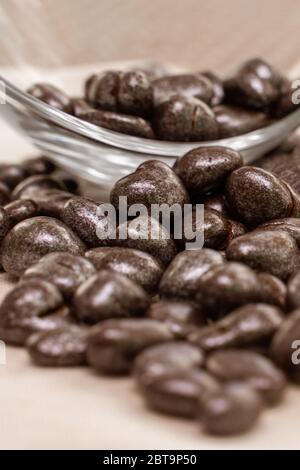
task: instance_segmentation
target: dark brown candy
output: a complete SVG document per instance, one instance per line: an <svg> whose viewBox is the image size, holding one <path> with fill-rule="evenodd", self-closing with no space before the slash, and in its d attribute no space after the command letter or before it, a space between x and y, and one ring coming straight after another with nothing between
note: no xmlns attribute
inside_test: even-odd
<svg viewBox="0 0 300 470"><path fill-rule="evenodd" d="M38 208L37 204L33 201L29 199L18 199L8 204L4 208L6 213L9 219L9 223L10 227L11 227L24 220L38 215Z"/></svg>
<svg viewBox="0 0 300 470"><path fill-rule="evenodd" d="M41 157L35 157L27 159L26 160L22 162L22 165L26 170L30 176L37 175L44 175L52 173L55 169L55 165L48 158L44 156L39 156Z"/></svg>
<svg viewBox="0 0 300 470"><path fill-rule="evenodd" d="M287 288L285 284L277 277L267 273L261 272L263 273L257 273L257 277L261 288L261 301L264 303L268 303L279 307L285 310L287 305Z"/></svg>
<svg viewBox="0 0 300 470"><path fill-rule="evenodd" d="M28 171L20 164L1 164L0 167L0 181L7 185L10 189L12 189L18 184L25 179L28 175Z"/></svg>
<svg viewBox="0 0 300 470"><path fill-rule="evenodd" d="M208 104L210 103L214 94L213 86L211 80L201 74L183 74L179 75L172 75L161 78L152 82L155 107L172 98L176 95L182 96L186 98L190 98L194 97L199 99Z"/></svg>
<svg viewBox="0 0 300 470"><path fill-rule="evenodd" d="M217 349L255 345L259 344L263 341L271 339L273 335L280 326L283 319L283 315L277 307L261 303L255 304L247 304L233 311L222 319L208 326L199 329L189 335L189 340L205 351L212 351Z"/></svg>
<svg viewBox="0 0 300 470"><path fill-rule="evenodd" d="M175 95L171 99L160 104L156 109L154 117L154 129L156 134L160 139L170 141L207 141L216 139L218 136L218 128L214 114L210 108L202 101L192 97L188 98L179 95Z"/></svg>
<svg viewBox="0 0 300 470"><path fill-rule="evenodd" d="M235 76L225 81L224 85L225 89L226 98L230 103L253 108L267 110L278 100L280 96L283 79L276 70L267 63L261 59L251 59L244 63L237 72Z"/></svg>
<svg viewBox="0 0 300 470"><path fill-rule="evenodd" d="M179 177L181 178L190 194L196 197L217 189L223 184L232 171L238 168L244 163L239 153L233 150L223 147L213 146L215 147L200 147L189 152L175 162L174 168Z"/></svg>
<svg viewBox="0 0 300 470"><path fill-rule="evenodd" d="M87 357L89 365L95 368L98 372L106 374L125 374L129 372L133 365L134 358L142 351L148 347L160 343L170 341L174 338L168 325L152 319L119 319L115 320L106 320L95 326L90 332L88 336L88 340Z"/></svg>
<svg viewBox="0 0 300 470"><path fill-rule="evenodd" d="M35 195L41 191L48 190L66 190L65 186L60 182L51 176L47 175L34 175L27 178L18 184L14 189L12 193L12 199L33 199Z"/></svg>
<svg viewBox="0 0 300 470"><path fill-rule="evenodd" d="M222 264L224 260L221 254L215 251L208 249L203 249L201 250L185 250L177 255L165 272L160 282L159 291L162 296L171 297L177 297L189 299L194 299L199 290L201 279L205 272L206 272L214 266Z"/></svg>
<svg viewBox="0 0 300 470"><path fill-rule="evenodd" d="M80 197L74 197L67 201L61 213L61 218L67 226L71 228L76 234L90 246L100 246L105 244L105 240L100 238L99 235L101 231L101 222L103 219L102 213L99 208L100 204L91 199Z"/></svg>
<svg viewBox="0 0 300 470"><path fill-rule="evenodd" d="M244 109L244 108L225 105L221 105L213 108L219 128L219 138L227 138L248 133L249 132L265 127L271 122L269 117L265 113L257 111Z"/></svg>
<svg viewBox="0 0 300 470"><path fill-rule="evenodd" d="M68 309L59 310L63 305L63 299L60 293L54 285L42 280L27 280L16 285L5 297L0 307L0 338L5 341L11 344L22 345L31 333L44 330L47 331L58 327L64 325L70 321Z"/></svg>
<svg viewBox="0 0 300 470"><path fill-rule="evenodd" d="M0 206L3 206L9 202L10 198L10 189L7 185L7 184L1 181L0 182Z"/></svg>
<svg viewBox="0 0 300 470"><path fill-rule="evenodd" d="M284 78L275 67L271 66L268 62L261 58L257 58L250 59L246 61L241 65L239 70L241 70L244 72L254 72L257 76L263 80L268 80L276 86L278 85L282 85Z"/></svg>
<svg viewBox="0 0 300 470"><path fill-rule="evenodd" d="M187 371L195 368L199 368L203 363L204 358L201 350L197 347L184 341L174 341L165 343L150 347L137 356L134 367L134 375L138 384L142 389L147 386L153 381L170 373L182 371Z"/></svg>
<svg viewBox="0 0 300 470"><path fill-rule="evenodd" d="M225 192L226 199L231 212L236 216L238 220L250 226L256 226L270 220L278 218L289 217L293 208L293 200L290 191L282 181L272 174L260 168L245 166L232 172L227 181Z"/></svg>
<svg viewBox="0 0 300 470"><path fill-rule="evenodd" d="M152 84L147 74L141 70L136 70L123 73L116 71L109 71L96 75L91 76L86 83L86 97L89 102L98 107L110 111L120 111L127 114L142 116L150 115L153 105L153 97Z"/></svg>
<svg viewBox="0 0 300 470"><path fill-rule="evenodd" d="M143 289L128 278L120 274L111 271L103 270L88 279L78 287L73 299L74 310L77 318L85 323L94 324L106 319L139 316L145 312L149 305L150 301L147 294Z"/></svg>
<svg viewBox="0 0 300 470"><path fill-rule="evenodd" d="M40 259L39 261L28 268L23 275L23 279L33 278L37 280L39 279L43 279L53 284L57 287L64 297L69 298L73 295L75 291L83 282L96 273L96 270L91 262L87 259L81 256L76 255L69 253L59 252L57 253L50 253Z"/></svg>
<svg viewBox="0 0 300 470"><path fill-rule="evenodd" d="M210 248L217 249L222 246L226 239L228 234L228 230L227 223L226 219L219 213L211 209L206 209L204 212L204 247ZM197 230L196 224L193 230Z"/></svg>
<svg viewBox="0 0 300 470"><path fill-rule="evenodd" d="M65 112L69 113L71 110L71 103L70 99L64 92L60 90L56 87L52 85L44 83L37 83L28 89L27 92L28 93L51 106Z"/></svg>
<svg viewBox="0 0 300 470"><path fill-rule="evenodd" d="M225 94L222 80L214 73L210 71L205 71L200 73L200 76L208 79L212 86L213 91L213 95L210 100L210 105L212 106L216 106L221 104L224 99Z"/></svg>
<svg viewBox="0 0 300 470"><path fill-rule="evenodd" d="M87 343L86 339L87 333L80 326L67 326L48 331L44 331L36 333L30 336L26 342L26 346L32 361L37 365L49 367L61 367L80 366L86 364L86 351Z"/></svg>
<svg viewBox="0 0 300 470"><path fill-rule="evenodd" d="M300 252L294 239L288 233L281 231L264 230L251 232L232 241L227 248L226 253L227 259L244 263L256 270L266 272L284 280L290 275L300 268Z"/></svg>
<svg viewBox="0 0 300 470"><path fill-rule="evenodd" d="M196 300L207 315L216 318L225 314L237 307L249 303L258 302L261 300L260 287L255 272L246 266L240 263L226 263L220 265L214 266L205 273L203 275L200 280L198 292L196 294Z"/></svg>
<svg viewBox="0 0 300 470"><path fill-rule="evenodd" d="M128 277L133 281L142 286L146 291L151 293L156 291L158 284L163 273L163 271L159 261L148 253L129 248L113 247L100 247L89 250L85 253L85 257L94 265L97 271L104 269L108 269Z"/></svg>
<svg viewBox="0 0 300 470"><path fill-rule="evenodd" d="M215 393L200 399L199 413L200 417L200 422L205 432L215 435L226 435L239 434L248 430L255 424L263 408L262 400L259 394L253 388L246 384L233 382L225 385Z"/></svg>
<svg viewBox="0 0 300 470"><path fill-rule="evenodd" d="M299 376L300 366L299 347L300 349L300 311L299 309L292 312L281 324L274 336L271 343L269 352L271 357L278 365L286 370L290 375L294 374Z"/></svg>
<svg viewBox="0 0 300 470"><path fill-rule="evenodd" d="M194 418L198 412L198 406L199 396L209 396L217 392L219 388L218 382L208 373L202 370L192 369L188 370L182 370L164 375L152 381L143 388L143 396L148 406L152 409L159 412L181 417Z"/></svg>
<svg viewBox="0 0 300 470"><path fill-rule="evenodd" d="M154 139L154 135L150 123L141 117L107 111L97 110L93 110L89 111L86 111L77 116L86 121L101 127L103 127L119 133L150 139Z"/></svg>
<svg viewBox="0 0 300 470"><path fill-rule="evenodd" d="M152 303L147 312L147 316L154 319L168 324L172 332L178 337L185 337L188 332L192 331L193 328L206 325L206 319L198 305L187 300L177 299L162 299Z"/></svg>
<svg viewBox="0 0 300 470"><path fill-rule="evenodd" d="M208 196L203 200L204 208L205 209L212 209L216 211L222 215L224 217L228 217L228 214L224 195L220 193L219 194L215 194Z"/></svg>
<svg viewBox="0 0 300 470"><path fill-rule="evenodd" d="M149 253L161 262L164 266L168 265L175 256L177 252L176 246L167 229L164 227L155 219L145 215L141 215L132 220L119 225L117 232L117 239L115 244L124 247L137 249Z"/></svg>
<svg viewBox="0 0 300 470"><path fill-rule="evenodd" d="M282 399L286 384L286 379L283 373L273 364L271 360L253 351L249 351L240 349L229 349L216 351L210 355L206 363L206 367L211 374L221 381L240 381L245 382L262 395L266 402L272 404L278 403Z"/></svg>
<svg viewBox="0 0 300 470"><path fill-rule="evenodd" d="M119 207L119 198L123 196L127 196L127 203L129 206L133 204L143 204L150 210L152 204L167 204L170 206L177 204L183 205L189 203L189 196L182 182L169 166L162 162L154 160L150 160L143 163L132 173L117 181L112 190L110 196L111 203L117 208Z"/></svg>
<svg viewBox="0 0 300 470"><path fill-rule="evenodd" d="M20 222L11 229L4 239L1 246L1 262L5 271L14 276L20 276L28 267L36 262L45 255L51 252L67 252L75 254L83 254L85 250L85 246L81 240L64 224L58 220L53 218L40 216L24 220Z"/></svg>

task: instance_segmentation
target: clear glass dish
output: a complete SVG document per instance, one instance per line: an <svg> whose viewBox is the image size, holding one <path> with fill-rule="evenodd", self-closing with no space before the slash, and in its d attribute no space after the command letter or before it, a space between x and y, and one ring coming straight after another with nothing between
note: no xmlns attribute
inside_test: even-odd
<svg viewBox="0 0 300 470"><path fill-rule="evenodd" d="M172 165L175 158L196 147L217 145L230 147L241 152L244 157L246 163L250 163L279 144L285 138L299 125L300 110L296 111L283 119L267 127L241 136L209 142L200 142L182 143L166 142L133 137L108 130L86 122L53 108L19 89L4 77L0 77L5 87L5 104L0 105L0 113L6 121L23 134L43 153L47 155L60 166L76 176L98 185L103 190L108 191L115 181L134 170L141 163L150 159L158 159Z"/></svg>

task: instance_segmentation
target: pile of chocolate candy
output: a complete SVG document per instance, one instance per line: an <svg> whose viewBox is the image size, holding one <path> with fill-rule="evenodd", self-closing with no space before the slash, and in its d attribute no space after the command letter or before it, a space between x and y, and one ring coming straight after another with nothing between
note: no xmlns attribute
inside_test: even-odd
<svg viewBox="0 0 300 470"><path fill-rule="evenodd" d="M206 432L218 435L240 433L254 425L264 408L281 402L288 380L300 382L300 371L293 342L300 340L300 197L286 182L262 168L245 166L238 152L220 147L195 149L178 159L173 169L158 161L148 161L116 183L111 192L111 202L118 211L120 196L126 196L130 205L139 203L150 209L153 204L204 204L204 222L201 227L194 224L195 231L204 229L204 249L185 250L185 240L176 240L161 227L161 238L137 237L137 233L147 233L152 225L161 226L159 221L144 213L126 222L128 237L113 239L98 236L101 228L100 202L78 195L77 183L58 170L45 158L29 159L17 165L5 164L0 165L1 233L0 256L2 267L17 282L0 305L0 338L9 344L26 347L35 365L50 367L90 366L102 374L113 376L131 374L148 406L156 411L197 420Z"/></svg>

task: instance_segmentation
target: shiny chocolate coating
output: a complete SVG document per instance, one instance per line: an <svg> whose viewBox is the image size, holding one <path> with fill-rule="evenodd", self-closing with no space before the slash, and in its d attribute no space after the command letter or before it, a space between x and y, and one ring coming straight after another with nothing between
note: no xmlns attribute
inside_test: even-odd
<svg viewBox="0 0 300 470"><path fill-rule="evenodd" d="M0 253L2 266L9 274L19 277L30 266L36 262L45 255L51 252L67 252L80 255L84 253L85 249L85 245L65 224L54 218L40 216L27 219L20 222L9 231L2 242Z"/></svg>
<svg viewBox="0 0 300 470"><path fill-rule="evenodd" d="M87 334L82 327L71 325L48 331L44 331L36 333L30 336L26 343L26 347L31 359L36 365L50 367L63 367L80 366L86 364L86 353L87 343L86 338Z"/></svg>
<svg viewBox="0 0 300 470"><path fill-rule="evenodd" d="M140 316L146 311L150 303L149 297L143 289L128 278L120 274L107 270L103 270L89 278L79 286L74 295L73 300L74 313L79 320L89 324L94 324L110 318L116 318Z"/></svg>
<svg viewBox="0 0 300 470"><path fill-rule="evenodd" d="M87 101L93 105L104 110L111 111L118 111L129 115L146 116L151 113L153 106L153 91L152 87L153 83L145 71L141 70L133 70L127 72L109 71L100 73L100 74L91 76L86 82L85 92Z"/></svg>
<svg viewBox="0 0 300 470"><path fill-rule="evenodd" d="M240 434L250 429L257 421L263 408L262 400L259 394L248 385L243 383L234 382L223 386L219 391L200 400L199 410L200 422L205 432L214 435L229 435Z"/></svg>
<svg viewBox="0 0 300 470"><path fill-rule="evenodd" d="M85 242L91 247L98 246L102 246L106 244L106 240L99 238L99 233L101 230L101 221L104 219L100 212L99 207L100 203L98 203L94 200L82 197L73 197L66 202L62 211L61 212L61 220L69 227Z"/></svg>
<svg viewBox="0 0 300 470"><path fill-rule="evenodd" d="M242 165L243 161L239 153L233 150L223 147L202 147L194 149L187 153L182 157L176 160L174 168L179 177L181 178L190 194L196 197L217 189L225 183L226 179L231 173Z"/></svg>
<svg viewBox="0 0 300 470"><path fill-rule="evenodd" d="M4 206L5 211L9 219L10 228L23 220L36 216L39 214L38 206L33 200L29 199L17 199Z"/></svg>
<svg viewBox="0 0 300 470"><path fill-rule="evenodd" d="M199 368L203 363L204 359L202 351L197 347L185 341L173 341L156 345L148 348L136 357L133 372L139 386L142 389L153 381L170 373L181 371L187 371L195 368Z"/></svg>
<svg viewBox="0 0 300 470"><path fill-rule="evenodd" d="M207 78L210 82L212 86L213 91L213 95L210 100L210 105L214 107L215 106L219 105L223 102L225 94L222 80L213 72L211 71L202 71L199 76Z"/></svg>
<svg viewBox="0 0 300 470"><path fill-rule="evenodd" d="M138 137L149 139L154 139L154 134L150 123L141 117L107 111L97 110L89 110L81 113L78 117L88 122L96 125L122 134L126 134Z"/></svg>
<svg viewBox="0 0 300 470"><path fill-rule="evenodd" d="M289 375L293 374L298 375L300 371L299 358L300 320L300 309L295 310L283 320L275 335L273 336L269 351L270 357L282 368L286 370Z"/></svg>
<svg viewBox="0 0 300 470"><path fill-rule="evenodd" d="M182 206L189 203L189 196L182 182L179 178L169 166L162 162L151 160L143 163L132 173L117 181L112 190L110 196L111 203L117 208L119 207L119 198L123 196L127 196L127 203L129 206L133 204L143 204L150 210L152 204L167 204L171 207L174 203Z"/></svg>
<svg viewBox="0 0 300 470"><path fill-rule="evenodd" d="M198 305L187 300L179 299L166 299L168 298L155 301L151 304L147 312L147 316L154 319L168 324L174 334L178 337L184 337L196 327L207 325L206 319Z"/></svg>
<svg viewBox="0 0 300 470"><path fill-rule="evenodd" d="M183 251L176 256L165 272L161 280L159 287L159 291L162 296L180 298L184 298L191 300L195 298L199 290L202 276L215 265L221 265L224 260L221 254L213 250L207 249L203 249L201 250L187 250Z"/></svg>
<svg viewBox="0 0 300 470"><path fill-rule="evenodd" d="M63 308L63 299L57 288L52 284L42 280L26 280L16 285L5 297L0 307L0 339L12 344L21 345L26 341L30 334L36 331L48 330L56 328L69 322L69 310Z"/></svg>
<svg viewBox="0 0 300 470"><path fill-rule="evenodd" d="M218 265L212 267L201 277L198 290L196 294L196 301L207 315L213 318L217 318L226 314L235 308L248 303L259 302L261 298L260 286L256 274L253 270L241 263L230 262Z"/></svg>
<svg viewBox="0 0 300 470"><path fill-rule="evenodd" d="M232 241L227 248L226 253L227 259L244 263L254 269L261 272L266 272L284 280L300 268L300 252L294 239L288 233L278 230L259 230L244 235Z"/></svg>
<svg viewBox="0 0 300 470"><path fill-rule="evenodd" d="M182 74L178 75L172 75L160 78L152 82L155 107L177 95L187 98L195 97L208 104L210 103L213 97L214 93L212 82L208 78L201 74Z"/></svg>
<svg viewBox="0 0 300 470"><path fill-rule="evenodd" d="M211 374L221 381L241 381L246 383L261 394L267 403L276 404L282 400L286 385L286 379L281 370L277 368L271 360L253 351L249 351L241 349L228 349L226 350L219 350L212 353L206 362L206 367Z"/></svg>
<svg viewBox="0 0 300 470"><path fill-rule="evenodd" d="M271 123L270 118L265 113L257 111L244 109L244 108L226 105L220 105L213 108L219 128L219 134L220 138L227 138L244 134L264 127Z"/></svg>
<svg viewBox="0 0 300 470"><path fill-rule="evenodd" d="M153 126L156 134L160 139L168 141L194 141L213 140L218 138L218 126L213 112L204 102L194 97L186 98L180 95L176 95L164 102L157 107L154 114Z"/></svg>
<svg viewBox="0 0 300 470"><path fill-rule="evenodd" d="M289 217L293 208L293 200L290 191L282 181L272 174L260 168L254 167L244 166L233 171L227 180L225 191L225 197L231 212L238 220L250 226L256 226L273 219L280 218Z"/></svg>
<svg viewBox="0 0 300 470"><path fill-rule="evenodd" d="M142 394L148 406L152 409L159 412L181 417L192 418L196 417L198 413L199 402L199 396L209 396L217 392L220 386L217 381L207 371L196 369L175 371L157 378L142 388Z"/></svg>
<svg viewBox="0 0 300 470"><path fill-rule="evenodd" d="M114 244L121 247L132 248L147 252L159 261L164 266L168 265L175 256L177 252L176 246L167 229L164 227L155 219L145 215L141 215L132 220L119 225L117 232L117 239ZM127 238L122 238L122 234L123 232L127 234Z"/></svg>
<svg viewBox="0 0 300 470"><path fill-rule="evenodd" d="M0 167L0 181L6 185L11 189L12 189L29 175L28 171L25 169L23 165L19 164L1 164Z"/></svg>

